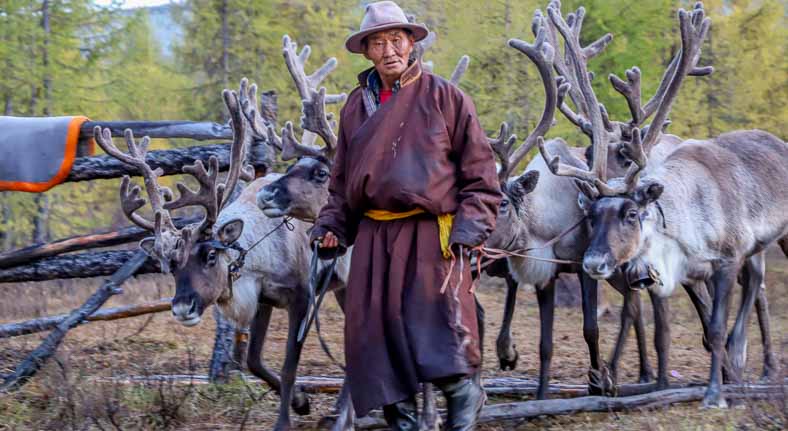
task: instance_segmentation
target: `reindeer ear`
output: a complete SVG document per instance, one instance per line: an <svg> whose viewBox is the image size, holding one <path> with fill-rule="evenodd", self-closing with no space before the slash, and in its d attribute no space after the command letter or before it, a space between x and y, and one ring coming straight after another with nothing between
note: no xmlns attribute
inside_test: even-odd
<svg viewBox="0 0 788 431"><path fill-rule="evenodd" d="M150 237L143 239L139 244L140 248L144 251L145 251L147 255L151 257L155 257L154 250L155 241L155 237Z"/></svg>
<svg viewBox="0 0 788 431"><path fill-rule="evenodd" d="M664 190L664 187L661 183L653 182L640 186L635 190L633 198L638 205L642 207L647 205L655 201L660 197Z"/></svg>
<svg viewBox="0 0 788 431"><path fill-rule="evenodd" d="M519 184L522 189L523 195L530 193L534 190L538 182L540 174L539 171L532 170L527 172L519 177L515 181Z"/></svg>
<svg viewBox="0 0 788 431"><path fill-rule="evenodd" d="M244 224L243 220L239 219L235 219L228 222L220 227L218 233L218 237L219 241L225 245L229 245L235 242L240 236L243 231Z"/></svg>
<svg viewBox="0 0 788 431"><path fill-rule="evenodd" d="M508 187L508 193L513 201L517 202L521 202L525 195L533 191L538 181L539 175L539 171L529 171L511 181Z"/></svg>

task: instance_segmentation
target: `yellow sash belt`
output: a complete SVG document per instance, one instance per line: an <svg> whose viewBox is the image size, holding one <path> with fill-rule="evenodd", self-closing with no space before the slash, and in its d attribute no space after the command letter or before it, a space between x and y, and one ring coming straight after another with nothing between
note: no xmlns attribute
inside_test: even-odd
<svg viewBox="0 0 788 431"><path fill-rule="evenodd" d="M449 259L451 255L449 239L452 228L454 215L452 214L442 214L437 216L439 231L439 236L442 253L444 258ZM364 215L369 218L379 221L388 221L406 218L416 215L425 213L426 211L420 208L416 208L412 210L403 212L393 212L385 210L372 209L365 212Z"/></svg>

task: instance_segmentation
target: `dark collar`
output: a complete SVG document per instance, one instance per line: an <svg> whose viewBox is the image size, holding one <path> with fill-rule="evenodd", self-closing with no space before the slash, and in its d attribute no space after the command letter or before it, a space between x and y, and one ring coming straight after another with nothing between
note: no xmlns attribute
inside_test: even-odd
<svg viewBox="0 0 788 431"><path fill-rule="evenodd" d="M406 86L416 81L422 75L421 62L417 60L413 60L407 69L403 73L398 82L399 84L399 88ZM369 75L374 73L377 77L377 73L374 67L372 67L361 72L358 76L359 85L363 88L367 88L369 81L368 82Z"/></svg>

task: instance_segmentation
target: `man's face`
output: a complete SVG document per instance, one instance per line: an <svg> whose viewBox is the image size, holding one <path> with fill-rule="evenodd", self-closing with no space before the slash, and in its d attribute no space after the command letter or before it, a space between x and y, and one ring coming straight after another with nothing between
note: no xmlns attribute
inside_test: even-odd
<svg viewBox="0 0 788 431"><path fill-rule="evenodd" d="M394 80L398 79L407 68L409 57L414 47L414 37L404 30L400 29L393 29L379 32L371 35L366 38L365 57L373 62L376 69L383 79Z"/></svg>

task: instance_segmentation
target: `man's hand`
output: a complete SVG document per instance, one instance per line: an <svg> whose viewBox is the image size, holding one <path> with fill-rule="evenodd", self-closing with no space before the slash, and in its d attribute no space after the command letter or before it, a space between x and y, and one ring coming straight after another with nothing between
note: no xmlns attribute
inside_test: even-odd
<svg viewBox="0 0 788 431"><path fill-rule="evenodd" d="M318 238L319 242L319 248L334 248L338 247L339 243L338 238L330 231L328 231L323 238Z"/></svg>

